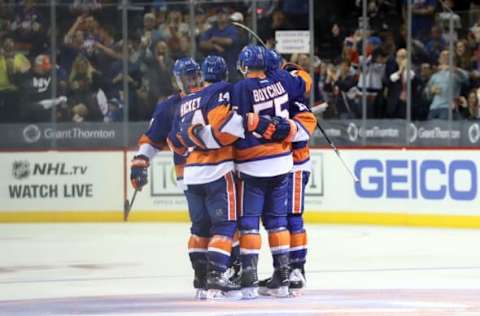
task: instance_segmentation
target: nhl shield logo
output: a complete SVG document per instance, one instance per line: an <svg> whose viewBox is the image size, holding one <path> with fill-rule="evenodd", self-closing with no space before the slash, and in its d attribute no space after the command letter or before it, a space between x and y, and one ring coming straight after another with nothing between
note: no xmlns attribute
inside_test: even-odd
<svg viewBox="0 0 480 316"><path fill-rule="evenodd" d="M27 161L14 161L13 164L12 169L12 173L13 177L19 180L27 178L30 174L30 163Z"/></svg>

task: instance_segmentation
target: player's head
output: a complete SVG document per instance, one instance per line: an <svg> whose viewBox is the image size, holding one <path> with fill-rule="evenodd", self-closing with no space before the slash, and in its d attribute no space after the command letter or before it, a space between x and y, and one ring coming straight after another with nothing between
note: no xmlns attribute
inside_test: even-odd
<svg viewBox="0 0 480 316"><path fill-rule="evenodd" d="M178 87L185 93L190 93L193 89L202 87L202 78L199 65L192 58L188 57L177 59L173 67L173 73L175 77Z"/></svg>
<svg viewBox="0 0 480 316"><path fill-rule="evenodd" d="M265 71L266 66L265 61L265 48L261 46L255 45L248 45L243 48L239 55L237 66L238 70L244 75L251 71Z"/></svg>
<svg viewBox="0 0 480 316"><path fill-rule="evenodd" d="M213 83L218 81L227 80L228 73L226 61L219 56L210 55L206 57L201 66L201 70L203 77L204 81Z"/></svg>
<svg viewBox="0 0 480 316"><path fill-rule="evenodd" d="M265 59L266 69L268 71L272 71L276 70L280 68L282 64L282 58L280 54L276 51L273 49L266 49Z"/></svg>

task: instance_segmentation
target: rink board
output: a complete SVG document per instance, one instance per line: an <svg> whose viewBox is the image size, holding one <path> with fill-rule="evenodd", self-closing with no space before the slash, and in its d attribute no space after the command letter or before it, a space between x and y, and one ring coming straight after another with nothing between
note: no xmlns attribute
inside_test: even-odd
<svg viewBox="0 0 480 316"><path fill-rule="evenodd" d="M480 227L479 186L478 188L480 151L455 149L427 150L371 149L350 149L341 151L343 157L361 181L355 183L332 151L328 149L314 149L312 153L313 171L306 190L305 208L307 221L323 223L358 223L392 225L408 225L454 227ZM59 221L88 222L93 221L114 222L121 221L124 198L134 193L128 184L128 163L135 152L109 151L78 151L56 152L0 152L0 222L51 222ZM149 174L149 183L137 197L130 217L130 221L188 221L186 201L177 186L170 152L161 152L151 163Z"/></svg>

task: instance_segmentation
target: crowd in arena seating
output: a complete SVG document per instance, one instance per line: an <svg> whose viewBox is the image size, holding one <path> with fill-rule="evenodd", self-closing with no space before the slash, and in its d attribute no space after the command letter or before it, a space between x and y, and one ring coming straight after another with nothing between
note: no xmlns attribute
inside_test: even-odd
<svg viewBox="0 0 480 316"><path fill-rule="evenodd" d="M458 1L449 0L442 3L436 0L424 0L414 1L412 7L412 37L411 54L412 62L410 72L407 76L407 50L406 1L401 2L378 0L368 0L369 28L367 36L366 54L362 54L363 49L363 30L358 23L352 27L346 27L349 23L332 22L329 35L325 39L324 49L328 52L318 70L320 90L323 99L330 105L324 117L337 118L362 118L364 91L366 91L366 118L407 118L407 77L411 78L411 106L410 111L412 120L448 119L450 106L452 119L480 119L479 103L480 93L480 17L476 1L469 1L464 9L470 9L457 14L450 11ZM449 58L449 45L451 39L454 45L453 68L453 75L450 77ZM453 33L449 32L450 18L453 22ZM364 66L366 74L365 79L361 72Z"/></svg>
<svg viewBox="0 0 480 316"><path fill-rule="evenodd" d="M256 9L258 34L272 47L276 30L308 29L308 1L281 0L259 1L254 8L249 1L228 2L214 1L195 6L194 21L190 20L190 8L188 2L161 0L129 1L126 46L124 42L121 1L58 1L55 22L51 17L52 11L47 1L24 0L20 1L0 0L0 122L43 122L55 119L59 122L122 121L124 106L128 97L129 120L148 120L156 103L175 91L171 70L174 60L194 51L198 60L209 54L219 54L227 60L231 81L236 81L240 75L235 69L238 52L250 40L248 34L232 25L232 20L251 25L252 10ZM315 70L314 102L329 104L323 118L353 119L363 117L363 94L366 89L366 118L407 118L407 35L404 15L399 14L405 7L400 0L369 0L368 13L369 17L366 52L362 55L363 31L359 22L360 9L354 21L332 20L328 34L317 34L316 55L313 59L304 54L284 56L288 60L309 69L312 62ZM436 0L417 0L413 7L413 31L411 77L412 83L412 99L411 116L412 120L445 119L449 117L448 106L452 108L452 119L479 119L480 90L480 16L475 9L475 1L471 1L471 11L466 14L451 14ZM454 73L449 77L449 40L454 40ZM450 18L454 25L453 35L448 32ZM128 62L122 59L124 49L128 50ZM454 1L444 1L455 10ZM355 1L359 8L362 1Z"/></svg>

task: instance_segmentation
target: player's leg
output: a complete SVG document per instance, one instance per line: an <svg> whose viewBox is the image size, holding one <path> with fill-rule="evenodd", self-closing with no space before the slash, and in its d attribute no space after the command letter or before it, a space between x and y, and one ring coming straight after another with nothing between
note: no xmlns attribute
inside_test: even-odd
<svg viewBox="0 0 480 316"><path fill-rule="evenodd" d="M261 245L261 240L259 232L259 224L260 218L263 208L264 200L265 182L262 178L258 178L242 175L238 186L239 196L239 216L240 244L240 258L242 271L241 276L242 293L244 298L254 298L258 297L258 278L257 271L258 257Z"/></svg>
<svg viewBox="0 0 480 316"><path fill-rule="evenodd" d="M262 294L271 295L279 297L285 297L289 295L288 286L289 288L289 258L290 236L287 226L287 210L286 206L287 200L288 175L280 175L282 176L273 177L269 179L270 186L265 199L265 203L263 219L263 224L268 232L270 249L273 257L274 272L271 280L267 283L263 289Z"/></svg>
<svg viewBox="0 0 480 316"><path fill-rule="evenodd" d="M303 215L304 209L304 203L305 189L309 179L310 172L300 170L290 173L289 178L288 201L287 205L288 211L288 229L290 233L290 289L292 293L296 295L300 294L300 290L306 285L304 265L305 266L307 251L307 233L304 227Z"/></svg>
<svg viewBox="0 0 480 316"><path fill-rule="evenodd" d="M229 266L229 272L228 270L229 278L233 281L238 281L239 283L239 279L241 271L240 252L240 233L238 229L237 230L234 235L232 242L232 248ZM237 212L237 220L239 216ZM238 201L238 195L237 197L237 203Z"/></svg>
<svg viewBox="0 0 480 316"><path fill-rule="evenodd" d="M208 293L211 298L223 297L226 293L225 292L240 290L240 286L229 280L225 273L230 263L230 257L234 235L237 229L237 218L236 187L234 174L230 172L223 177L211 183L205 185L206 191L205 201L210 219L211 224L210 231L211 238L208 244L207 259L208 263L207 270L207 283Z"/></svg>
<svg viewBox="0 0 480 316"><path fill-rule="evenodd" d="M199 186L189 186L189 189L184 192L187 199L189 214L191 221L191 235L188 244L189 257L194 271L194 279L193 284L196 291L196 297L199 299L206 299L207 282L207 251L210 238L210 220L204 204L204 196L203 192Z"/></svg>

